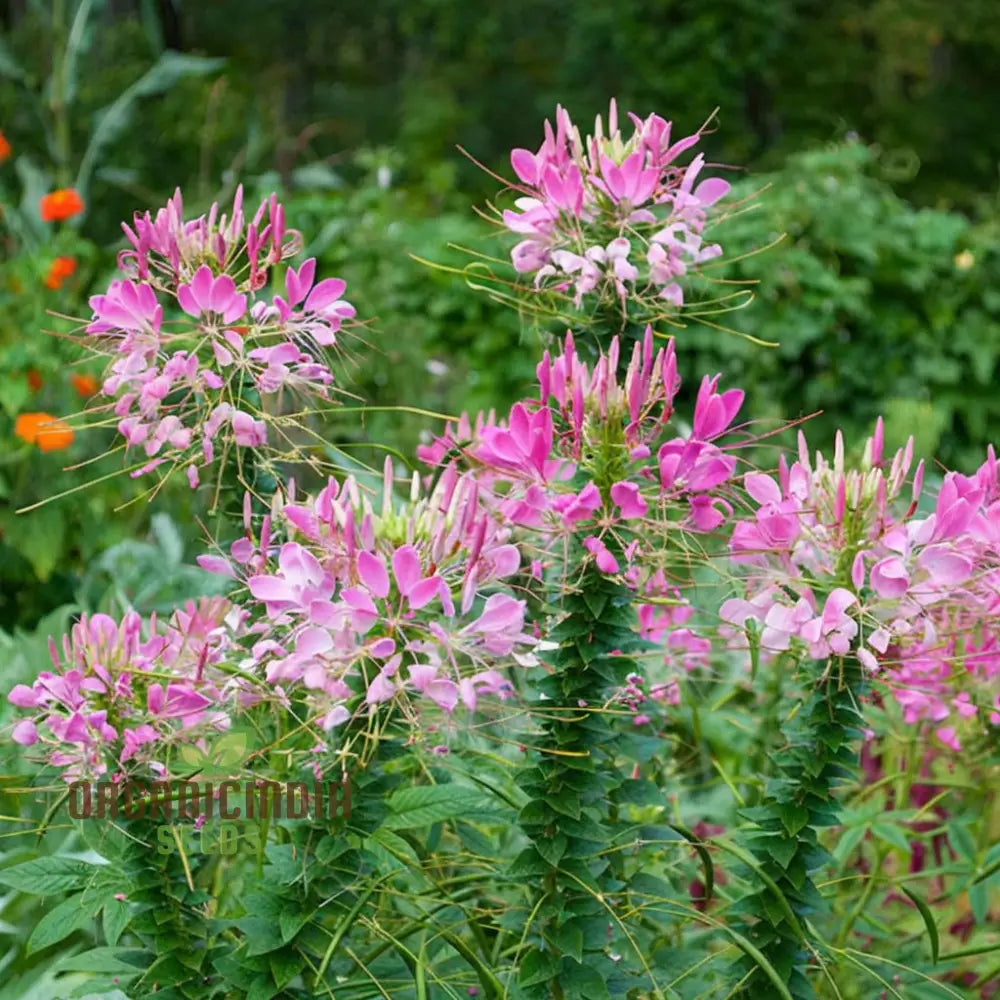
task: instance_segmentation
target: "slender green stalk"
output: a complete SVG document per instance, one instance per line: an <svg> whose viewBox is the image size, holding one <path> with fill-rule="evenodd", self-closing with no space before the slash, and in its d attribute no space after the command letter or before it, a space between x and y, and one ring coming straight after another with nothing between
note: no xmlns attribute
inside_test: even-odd
<svg viewBox="0 0 1000 1000"><path fill-rule="evenodd" d="M861 669L853 659L830 661L823 675L815 679L813 691L781 727L786 744L774 753L774 777L768 780L762 802L740 813L753 824L741 840L758 864L753 873L759 885L739 906L752 923L746 935L781 976L794 1000L811 1000L816 996L807 972L813 961L821 961L822 943L810 925L827 907L814 881L814 875L830 858L819 842L819 830L839 824L839 811L834 792L853 774L861 732L857 703L864 684ZM757 968L741 994L749 1000L770 1000L781 995Z"/></svg>

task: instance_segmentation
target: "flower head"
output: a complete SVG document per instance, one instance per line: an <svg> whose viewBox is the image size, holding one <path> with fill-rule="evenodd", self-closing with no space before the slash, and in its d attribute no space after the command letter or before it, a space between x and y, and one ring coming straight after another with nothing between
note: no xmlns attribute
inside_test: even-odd
<svg viewBox="0 0 1000 1000"><path fill-rule="evenodd" d="M103 614L83 615L59 646L49 641L54 670L41 672L31 685L18 684L9 692L8 701L31 716L18 722L12 736L17 743L42 749L49 764L61 770L67 782L128 768L150 767L154 774L164 774L168 747L176 742L197 739L207 731L228 728L230 709L260 696L220 670L241 627L242 617L226 600L209 598L180 608L164 626L154 619L146 623L132 610L119 621Z"/></svg>
<svg viewBox="0 0 1000 1000"><path fill-rule="evenodd" d="M652 296L661 311L666 306L681 307L685 298L679 280L699 265L722 254L720 246L702 242L708 210L729 191L728 183L718 178L698 179L706 163L700 153L685 167L677 162L679 156L699 141L699 133L671 142L671 123L654 114L644 119L630 113L633 133L626 139L619 130L616 104L612 100L607 125L597 118L593 135L583 138L563 107L556 108L556 128L545 122L545 139L537 152L515 148L510 163L518 179L516 209L503 212L503 225L521 238L510 254L517 272L535 275L534 286L572 295L577 307L588 294L607 295L614 301Z"/></svg>
<svg viewBox="0 0 1000 1000"><path fill-rule="evenodd" d="M316 280L316 260L310 259L285 273L285 295L267 295L263 290L269 270L297 251L299 236L284 227L284 211L274 196L264 201L250 222L243 216L241 188L227 216L214 204L207 215L185 221L180 191L155 216L137 214L131 227L123 227L133 248L119 254L119 275L103 294L90 298L93 317L86 330L94 345L111 356L101 387L102 394L113 399L119 429L129 448L140 447L152 461L133 474L138 475L169 462L168 469L184 468L192 488L200 482L199 469L235 448L263 448L269 443L268 425L296 396L329 401L333 377L327 351L336 346L342 325L356 314L354 308L342 298L345 283L338 279Z"/></svg>
<svg viewBox="0 0 1000 1000"><path fill-rule="evenodd" d="M84 209L84 203L78 192L73 188L56 190L41 197L39 204L39 213L42 220L46 222L64 221L81 213Z"/></svg>
<svg viewBox="0 0 1000 1000"><path fill-rule="evenodd" d="M65 422L45 412L31 412L18 415L15 422L15 435L28 444L35 444L43 452L62 450L70 446L74 439L74 432Z"/></svg>
<svg viewBox="0 0 1000 1000"><path fill-rule="evenodd" d="M77 263L75 258L70 256L59 256L52 262L44 280L45 287L56 291L61 288L64 280L77 271Z"/></svg>

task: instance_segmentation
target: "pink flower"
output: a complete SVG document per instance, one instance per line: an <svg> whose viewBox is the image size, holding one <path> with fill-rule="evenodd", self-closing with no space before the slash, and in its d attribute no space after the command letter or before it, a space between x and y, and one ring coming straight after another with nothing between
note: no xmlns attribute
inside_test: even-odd
<svg viewBox="0 0 1000 1000"><path fill-rule="evenodd" d="M830 655L846 655L850 650L850 642L858 633L858 622L846 613L847 609L858 603L856 596L843 588L835 588L827 597L822 615L813 619L802 626L799 634L811 645L810 654L817 658L824 658Z"/></svg>
<svg viewBox="0 0 1000 1000"><path fill-rule="evenodd" d="M617 561L601 539L594 536L588 536L583 541L584 546L595 558L596 566L601 572L611 574L619 572L620 567Z"/></svg>
<svg viewBox="0 0 1000 1000"><path fill-rule="evenodd" d="M16 743L23 746L30 746L35 744L38 740L38 733L35 724L30 720L22 720L15 725L11 735L12 740Z"/></svg>
<svg viewBox="0 0 1000 1000"><path fill-rule="evenodd" d="M899 557L891 556L883 559L871 567L869 578L871 586L880 597L895 598L902 596L907 590L909 586L909 575L903 562Z"/></svg>
<svg viewBox="0 0 1000 1000"><path fill-rule="evenodd" d="M177 295L180 306L187 314L197 319L206 313L218 315L224 324L231 324L244 315L247 307L247 297L237 292L234 280L227 274L221 274L217 277L213 277L212 269L204 263L197 271L189 284L178 285Z"/></svg>
<svg viewBox="0 0 1000 1000"><path fill-rule="evenodd" d="M648 505L642 497L636 484L630 482L622 481L612 485L610 493L612 500L619 506L623 519L643 518L648 512Z"/></svg>
<svg viewBox="0 0 1000 1000"><path fill-rule="evenodd" d="M742 405L745 393L739 389L732 389L720 394L715 391L721 376L717 375L711 379L706 375L702 379L696 402L693 424L693 438L702 441L709 441L726 432Z"/></svg>

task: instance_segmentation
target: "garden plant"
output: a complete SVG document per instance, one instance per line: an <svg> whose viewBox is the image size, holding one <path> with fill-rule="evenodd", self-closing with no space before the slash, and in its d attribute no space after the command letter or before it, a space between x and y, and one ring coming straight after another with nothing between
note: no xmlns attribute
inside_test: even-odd
<svg viewBox="0 0 1000 1000"><path fill-rule="evenodd" d="M182 194L126 223L116 277L91 300L74 339L93 377L81 417L22 421L24 442L44 450L114 432L126 475L152 495L184 496L206 529L197 562L212 585L160 612L84 613L50 641L51 664L10 689L10 732L25 765L4 801L30 818L32 837L4 857L0 885L46 904L33 911L25 948L66 995L147 1000L342 998L629 1000L992 997L1000 991L995 893L1000 871L996 783L1000 702L1000 467L991 448L965 473L932 467L915 455L913 440L891 447L879 417L866 440L817 440L808 420L758 420L726 369L688 375L691 337L733 338L724 316L746 302L753 284L725 277L726 232L753 208L697 150L708 127L681 137L662 116L619 115L615 102L586 136L560 107L536 151L516 149L491 215L505 248L458 269L495 303L514 306L539 336L535 380L509 408L442 416L412 456L385 443L382 462L362 463L335 446L367 410L342 384L349 361L375 337L341 278L323 274L276 196L187 216ZM741 331L743 350L774 351L766 327ZM401 398L389 417L435 419ZM73 214L66 194L50 210Z"/></svg>

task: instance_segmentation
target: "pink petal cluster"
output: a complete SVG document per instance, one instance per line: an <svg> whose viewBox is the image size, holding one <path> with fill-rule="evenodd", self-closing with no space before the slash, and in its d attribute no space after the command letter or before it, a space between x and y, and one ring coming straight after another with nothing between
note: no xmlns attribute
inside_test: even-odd
<svg viewBox="0 0 1000 1000"><path fill-rule="evenodd" d="M400 510L391 506L392 467L387 461L384 505L377 512L351 478L339 484L334 479L311 500L281 503L253 539L247 518L247 537L234 544L230 558L210 557L199 560L204 568L245 578L253 601L247 607L258 622L250 628L260 634L251 658L268 683L284 691L302 688L326 731L348 720L359 709L402 699L408 706L422 696L449 714L460 704L473 711L482 695L508 696L512 689L501 668L511 663L532 664L536 640L524 632L525 602L514 597L503 582L521 569L520 550L509 541L510 530L482 503L476 479L448 467L430 495L414 497Z"/></svg>
<svg viewBox="0 0 1000 1000"><path fill-rule="evenodd" d="M991 689L1000 670L997 654L997 612L1000 608L1000 491L993 451L974 477L946 473L929 516L918 516L917 503L923 484L923 464L917 465L911 489L903 495L912 461L913 439L888 462L883 460L883 431L880 419L858 468L846 468L843 442L838 432L832 465L819 453L812 462L801 434L798 460L789 466L782 457L776 478L760 473L748 473L743 483L754 510L733 523L730 539L731 558L746 573L746 593L722 604L722 620L741 627L755 620L762 652L778 654L799 645L813 659L853 654L891 690L907 723L930 722L943 743L959 750L961 722L1000 707Z"/></svg>
<svg viewBox="0 0 1000 1000"><path fill-rule="evenodd" d="M196 742L210 731L228 728L232 709L258 696L221 669L244 623L242 614L226 600L217 598L184 605L161 627L154 618L146 623L132 610L119 622L104 614L84 615L63 638L61 650L49 641L54 670L41 672L32 685L17 684L7 696L10 702L31 715L14 725L12 739L23 746L36 747L68 783L147 766L155 775L165 774L170 750L178 742Z"/></svg>
<svg viewBox="0 0 1000 1000"><path fill-rule="evenodd" d="M516 209L503 212L503 225L522 238L510 254L517 272L535 275L535 287L570 292L578 307L585 295L607 291L621 300L650 294L679 308L685 296L679 281L693 268L722 254L720 246L702 242L709 209L729 192L729 183L717 178L698 180L706 162L700 153L685 167L676 160L700 140L700 133L671 141L671 123L653 113L643 120L630 112L633 132L626 140L619 131L616 102L611 102L606 135L599 116L592 136L583 139L564 108L557 107L555 129L546 121L544 141L537 152L515 148L510 161L518 179Z"/></svg>
<svg viewBox="0 0 1000 1000"><path fill-rule="evenodd" d="M120 276L89 302L94 315L86 330L94 345L111 356L102 386L128 448L141 448L149 462L133 473L137 476L165 464L185 468L192 489L200 482L200 469L231 448L262 448L268 444L268 415L277 412L286 395L327 400L333 377L326 354L337 342L337 332L356 312L342 297L346 285L339 279L316 280L315 258L285 272L285 295L264 295L269 268L295 253L301 240L285 229L283 209L274 196L264 201L249 224L243 216L241 188L228 218L214 204L207 216L185 222L180 191L153 220L147 212L124 229L134 248L119 255ZM274 399L264 407L263 396Z"/></svg>
<svg viewBox="0 0 1000 1000"><path fill-rule="evenodd" d="M686 526L695 531L712 531L720 525L732 508L718 493L732 478L737 460L713 442L729 431L743 400L742 390L717 391L719 376L702 380L691 427L679 435L671 423L679 382L673 341L655 351L652 329L647 327L643 339L633 345L633 353L623 376L618 375L620 344L616 336L592 368L578 356L572 335L567 333L562 354L552 358L547 351L538 367L539 397L514 404L506 421L480 414L474 422L465 417L458 428L447 427L444 435L418 452L429 464L444 464L463 454L476 469L479 484L493 493L500 516L516 525L562 533L596 520L608 525L620 521L648 519L667 506L687 506ZM603 498L594 482L593 455L607 449L609 439L622 454L621 477ZM585 545L606 572L617 572L603 542L595 534Z"/></svg>

